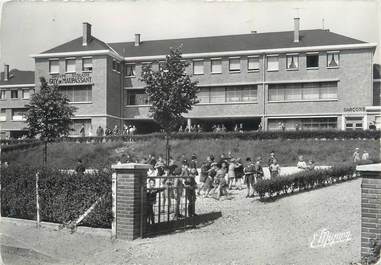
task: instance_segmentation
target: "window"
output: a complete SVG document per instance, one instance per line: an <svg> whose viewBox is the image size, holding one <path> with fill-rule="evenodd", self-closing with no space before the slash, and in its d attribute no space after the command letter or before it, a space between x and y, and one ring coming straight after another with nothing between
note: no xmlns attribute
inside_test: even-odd
<svg viewBox="0 0 381 265"><path fill-rule="evenodd" d="M319 83L302 83L280 84L270 84L268 89L269 93L269 101L285 101L316 100L337 99L337 82L321 82Z"/></svg>
<svg viewBox="0 0 381 265"><path fill-rule="evenodd" d="M210 89L208 88L200 88L200 90L197 95L197 97L199 101L199 103L209 103L210 95Z"/></svg>
<svg viewBox="0 0 381 265"><path fill-rule="evenodd" d="M149 105L150 103L149 99L147 94L146 94L144 89L139 89L135 90L124 90L124 99L125 105Z"/></svg>
<svg viewBox="0 0 381 265"><path fill-rule="evenodd" d="M227 87L226 90L226 102L245 102L256 101L257 99L257 91L256 86L241 86L239 87Z"/></svg>
<svg viewBox="0 0 381 265"><path fill-rule="evenodd" d="M201 103L223 103L246 102L252 102L257 101L257 85L251 86L239 86L217 87L205 87L201 88L197 96Z"/></svg>
<svg viewBox="0 0 381 265"><path fill-rule="evenodd" d="M291 55L286 55L286 68L291 70L292 69L298 69L299 65L299 56L294 54L289 54Z"/></svg>
<svg viewBox="0 0 381 265"><path fill-rule="evenodd" d="M83 102L91 102L92 100L92 87L88 85L86 86L67 86L59 87L59 91L68 98L70 102L74 103Z"/></svg>
<svg viewBox="0 0 381 265"><path fill-rule="evenodd" d="M125 67L125 76L130 77L132 77L136 75L135 68L135 64L126 64Z"/></svg>
<svg viewBox="0 0 381 265"><path fill-rule="evenodd" d="M285 91L285 100L301 100L302 98L302 84L297 84L297 83L295 84L291 84L286 86Z"/></svg>
<svg viewBox="0 0 381 265"><path fill-rule="evenodd" d="M6 99L6 91L4 90L0 90L0 100L2 100Z"/></svg>
<svg viewBox="0 0 381 265"><path fill-rule="evenodd" d="M240 70L240 58L230 58L229 61L229 71L232 72L239 72Z"/></svg>
<svg viewBox="0 0 381 265"><path fill-rule="evenodd" d="M337 52L328 52L327 55L327 67L332 68L339 67L339 53Z"/></svg>
<svg viewBox="0 0 381 265"><path fill-rule="evenodd" d="M30 97L30 91L27 89L23 89L22 92L22 98L25 99L29 99Z"/></svg>
<svg viewBox="0 0 381 265"><path fill-rule="evenodd" d="M345 120L345 126L346 130L362 130L363 128L363 117L346 117Z"/></svg>
<svg viewBox="0 0 381 265"><path fill-rule="evenodd" d="M27 110L25 109L12 109L12 120L15 121L24 121L26 120L25 115Z"/></svg>
<svg viewBox="0 0 381 265"><path fill-rule="evenodd" d="M59 60L50 60L49 63L49 72L52 74L59 73Z"/></svg>
<svg viewBox="0 0 381 265"><path fill-rule="evenodd" d="M76 60L74 59L67 59L65 60L66 62L66 70L64 70L68 73L71 73L76 72Z"/></svg>
<svg viewBox="0 0 381 265"><path fill-rule="evenodd" d="M211 59L211 73L215 74L216 73L222 73L222 63L221 59Z"/></svg>
<svg viewBox="0 0 381 265"><path fill-rule="evenodd" d="M247 68L248 66L248 71L255 71L259 70L259 57L248 57L248 63Z"/></svg>
<svg viewBox="0 0 381 265"><path fill-rule="evenodd" d="M269 96L269 101L283 101L285 100L284 93L284 89L280 86L282 85L275 84L277 85L269 85L269 90L268 88Z"/></svg>
<svg viewBox="0 0 381 265"><path fill-rule="evenodd" d="M225 87L211 87L210 90L210 103L225 103L226 101L225 91Z"/></svg>
<svg viewBox="0 0 381 265"><path fill-rule="evenodd" d="M303 85L302 96L303 96L303 100L318 100L319 98L319 87L318 83L307 83Z"/></svg>
<svg viewBox="0 0 381 265"><path fill-rule="evenodd" d="M306 67L309 68L318 68L319 66L319 54L315 53L313 54L306 54Z"/></svg>
<svg viewBox="0 0 381 265"><path fill-rule="evenodd" d="M279 69L279 61L278 56L268 56L267 59L267 71L278 71Z"/></svg>
<svg viewBox="0 0 381 265"><path fill-rule="evenodd" d="M204 61L200 60L198 61L193 61L193 74L195 75L199 75L204 74Z"/></svg>
<svg viewBox="0 0 381 265"><path fill-rule="evenodd" d="M18 90L11 90L11 99L17 99L18 97Z"/></svg>
<svg viewBox="0 0 381 265"><path fill-rule="evenodd" d="M120 62L116 61L117 60L113 60L112 67L113 70L119 72L120 74Z"/></svg>
<svg viewBox="0 0 381 265"><path fill-rule="evenodd" d="M337 83L335 82L328 82L324 83L321 83L320 92L320 98L323 99L337 99L338 95L337 87Z"/></svg>
<svg viewBox="0 0 381 265"><path fill-rule="evenodd" d="M6 110L5 109L1 109L0 114L0 121L6 121Z"/></svg>
<svg viewBox="0 0 381 265"><path fill-rule="evenodd" d="M82 61L82 71L86 71L91 72L93 68L93 65L92 58L83 58Z"/></svg>

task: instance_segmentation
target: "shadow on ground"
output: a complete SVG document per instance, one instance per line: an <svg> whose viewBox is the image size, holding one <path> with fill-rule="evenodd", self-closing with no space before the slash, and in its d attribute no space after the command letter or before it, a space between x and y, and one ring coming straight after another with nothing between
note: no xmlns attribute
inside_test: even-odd
<svg viewBox="0 0 381 265"><path fill-rule="evenodd" d="M204 214L200 214L192 217L182 218L177 220L173 220L169 222L166 222L149 225L146 228L144 235L144 237L154 237L158 235L168 234L176 232L182 232L191 229L199 229L207 226L213 224L216 219L222 217L222 213L220 212L213 212Z"/></svg>

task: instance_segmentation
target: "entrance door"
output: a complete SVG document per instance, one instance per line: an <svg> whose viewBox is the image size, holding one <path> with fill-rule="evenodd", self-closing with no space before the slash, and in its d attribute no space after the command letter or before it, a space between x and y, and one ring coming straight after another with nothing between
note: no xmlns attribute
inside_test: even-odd
<svg viewBox="0 0 381 265"><path fill-rule="evenodd" d="M348 130L363 130L363 117L346 117L345 120L345 129Z"/></svg>

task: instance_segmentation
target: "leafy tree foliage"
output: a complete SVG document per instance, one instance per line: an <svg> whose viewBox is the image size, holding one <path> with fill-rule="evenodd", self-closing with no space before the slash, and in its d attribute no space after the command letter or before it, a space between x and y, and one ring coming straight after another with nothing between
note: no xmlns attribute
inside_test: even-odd
<svg viewBox="0 0 381 265"><path fill-rule="evenodd" d="M181 54L180 48L171 49L164 62L159 62L159 70L154 71L150 65L143 67L142 79L146 84L145 88L151 104L150 111L154 120L160 125L164 132L169 133L175 130L179 125L183 119L182 115L192 109L192 105L198 103L197 97L196 95L198 91L197 85L197 81L192 81L190 77L185 71L187 66L189 66L189 62L183 60Z"/></svg>
<svg viewBox="0 0 381 265"><path fill-rule="evenodd" d="M40 77L41 87L39 93L36 93L31 97L30 104L26 106L28 108L26 121L28 125L29 136L33 136L40 135L42 140L43 139L48 142L58 137L68 135L71 129L70 126L72 122L71 119L74 115L76 108L69 105L69 100L59 92L56 86L48 86L48 85L44 77Z"/></svg>
<svg viewBox="0 0 381 265"><path fill-rule="evenodd" d="M186 68L190 63L182 59L181 47L177 48L171 48L169 54L164 62L159 62L159 69L156 71L152 69L151 65L147 65L143 67L141 78L146 84L145 90L151 103L150 112L155 122L159 124L165 133L166 137L166 152L167 164L169 159L169 152L170 148L169 143L170 133L175 130L183 120L183 114L189 112L194 104L198 103L197 96L198 89L197 86L197 81L192 81L190 77L186 72Z"/></svg>

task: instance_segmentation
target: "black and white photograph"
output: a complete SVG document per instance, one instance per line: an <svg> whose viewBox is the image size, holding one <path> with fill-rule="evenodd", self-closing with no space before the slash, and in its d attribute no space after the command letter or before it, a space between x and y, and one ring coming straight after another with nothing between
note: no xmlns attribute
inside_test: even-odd
<svg viewBox="0 0 381 265"><path fill-rule="evenodd" d="M381 265L381 0L43 0L0 0L0 265L83 265Z"/></svg>

